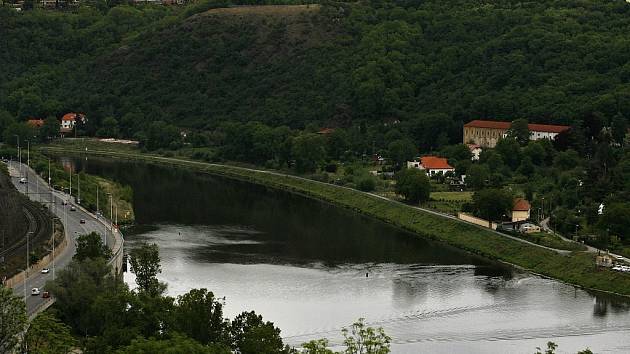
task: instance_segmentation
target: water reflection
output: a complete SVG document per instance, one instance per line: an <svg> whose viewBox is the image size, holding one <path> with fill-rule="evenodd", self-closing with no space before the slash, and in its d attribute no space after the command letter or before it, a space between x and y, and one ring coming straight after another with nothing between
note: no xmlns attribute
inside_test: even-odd
<svg viewBox="0 0 630 354"><path fill-rule="evenodd" d="M231 316L244 310L255 310L279 326L287 342L294 345L313 338L327 337L340 344L339 329L360 317L365 317L370 324L383 326L392 337L394 351L404 353L428 352L433 353L530 353L550 340L559 343L563 351L576 352L588 346L595 352L630 352L630 319L627 300L609 296L595 295L548 279L544 279L414 236L385 224L316 201L250 184L158 166L98 160L74 161L80 168L115 179L134 188L134 204L138 225L128 231L126 247L132 248L138 241L147 240L160 246L163 269L161 279L169 284L169 294L179 295L194 287L206 287L227 298L226 314Z"/></svg>

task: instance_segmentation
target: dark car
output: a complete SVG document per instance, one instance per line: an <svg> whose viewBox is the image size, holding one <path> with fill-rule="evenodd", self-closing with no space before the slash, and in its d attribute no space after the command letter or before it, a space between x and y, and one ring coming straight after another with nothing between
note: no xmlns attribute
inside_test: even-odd
<svg viewBox="0 0 630 354"><path fill-rule="evenodd" d="M80 224L85 224L86 223L85 219L80 219Z"/></svg>
<svg viewBox="0 0 630 354"><path fill-rule="evenodd" d="M44 291L42 294L42 298L50 298L50 293L48 291Z"/></svg>

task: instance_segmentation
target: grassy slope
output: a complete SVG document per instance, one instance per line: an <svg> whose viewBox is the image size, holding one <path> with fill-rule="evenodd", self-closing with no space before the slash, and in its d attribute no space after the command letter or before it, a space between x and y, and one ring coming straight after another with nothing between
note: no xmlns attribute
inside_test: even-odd
<svg viewBox="0 0 630 354"><path fill-rule="evenodd" d="M534 272L584 287L626 295L630 295L630 276L606 270L600 270L595 266L592 254L574 253L569 256L563 256L550 251L504 238L477 227L434 216L409 207L403 204L375 198L358 191L336 187L336 186L265 171L255 171L232 166L210 164L173 158L168 158L144 154L99 150L92 149L92 154L157 163L166 163L170 166L177 166L225 176L290 191L329 202L373 217L415 233L421 236L444 242L457 247L489 258L511 263ZM56 146L48 151L78 152L78 149Z"/></svg>

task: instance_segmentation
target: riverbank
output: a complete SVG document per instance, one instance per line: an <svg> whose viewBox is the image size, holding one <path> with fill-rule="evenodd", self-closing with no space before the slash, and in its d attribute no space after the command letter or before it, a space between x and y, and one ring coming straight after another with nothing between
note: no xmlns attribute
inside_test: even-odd
<svg viewBox="0 0 630 354"><path fill-rule="evenodd" d="M135 217L132 204L133 192L131 188L109 180L102 177L75 171L73 166L68 163L61 163L53 161L48 165L48 159L38 153L32 153L30 158L32 168L41 176L46 179L50 170L51 183L56 190L61 190L70 193L81 206L85 207L89 212L96 212L98 208L104 216L110 217L110 195L113 208L118 216L113 218L121 225L134 223ZM72 170L72 177L69 175Z"/></svg>
<svg viewBox="0 0 630 354"><path fill-rule="evenodd" d="M42 148L47 152L82 154L147 162L192 169L199 171L233 178L284 190L325 201L375 218L428 238L440 241L487 258L513 264L523 269L581 287L630 296L630 276L595 267L594 255L581 252L574 252L568 255L561 255L552 251L505 238L481 228L425 212L401 203L376 197L366 193L271 171L257 170L225 165L221 165L139 153L103 150L84 150L59 146Z"/></svg>

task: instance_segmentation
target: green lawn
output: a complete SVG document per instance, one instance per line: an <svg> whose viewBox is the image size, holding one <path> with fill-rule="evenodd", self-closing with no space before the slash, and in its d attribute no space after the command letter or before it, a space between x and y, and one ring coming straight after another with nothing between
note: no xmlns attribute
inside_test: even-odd
<svg viewBox="0 0 630 354"><path fill-rule="evenodd" d="M430 195L430 200L422 204L423 207L433 209L445 213L455 215L462 210L462 204L472 201L473 192L446 192L442 191L440 192L432 192Z"/></svg>

